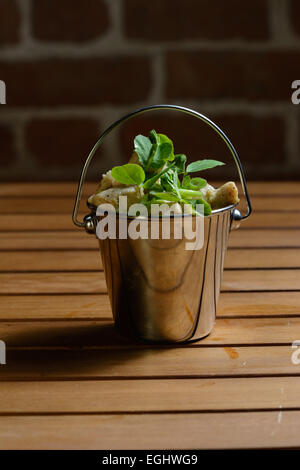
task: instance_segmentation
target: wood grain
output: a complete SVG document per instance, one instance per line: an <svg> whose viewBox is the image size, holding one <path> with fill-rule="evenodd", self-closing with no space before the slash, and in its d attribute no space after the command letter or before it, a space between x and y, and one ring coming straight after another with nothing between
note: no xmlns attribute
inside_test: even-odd
<svg viewBox="0 0 300 470"><path fill-rule="evenodd" d="M99 321L95 320L83 321L71 321L66 317L68 321L34 322L0 322L0 338L5 341L8 348L25 347L43 348L53 347L58 348L62 347L99 348L105 349L118 348L148 348L144 344L121 338L114 328L111 315L109 321ZM217 319L215 326L211 334L197 343L184 346L188 347L195 347L227 345L239 345L284 344L291 345L294 340L300 337L300 318L244 318L242 319Z"/></svg>
<svg viewBox="0 0 300 470"><path fill-rule="evenodd" d="M57 182L53 183L43 182L31 182L29 183L19 183L15 184L9 183L2 183L0 189L0 195L7 197L7 196L20 197L37 196L41 197L46 196L75 196L77 190L78 182ZM277 183L271 182L261 182L249 181L247 184L250 195L263 195L267 197L278 195L282 197L287 197L291 195L300 195L300 185L298 181L291 181L287 182L281 181ZM97 181L89 181L85 183L83 190L83 195L89 195L93 193L98 185ZM223 182L212 182L211 184L216 187L220 186Z"/></svg>
<svg viewBox="0 0 300 470"><path fill-rule="evenodd" d="M83 381L23 382L21 388L19 382L2 382L0 390L0 415L27 413L37 414L80 413L120 413L137 412L141 413L158 412L237 410L254 410L265 409L284 410L288 408L300 408L300 377L275 377L251 378L219 379L143 380Z"/></svg>
<svg viewBox="0 0 300 470"><path fill-rule="evenodd" d="M98 293L106 293L107 291L103 272L76 273L72 272L67 273L63 272L57 273L0 273L0 293L9 294L20 294L63 293L89 293L93 294Z"/></svg>
<svg viewBox="0 0 300 470"><path fill-rule="evenodd" d="M75 229L74 231L48 231L23 232L19 231L15 232L0 232L0 251L11 250L71 250L98 250L98 242L96 237L92 235L88 235L85 231ZM230 233L228 245L229 248L269 248L273 247L282 248L300 248L299 242L300 238L300 230L239 230Z"/></svg>
<svg viewBox="0 0 300 470"><path fill-rule="evenodd" d="M74 293L89 293L93 294L100 293L107 293L106 284L103 272L82 272L36 273L0 273L0 293L9 294ZM300 278L298 270L290 269L286 269L282 275L282 271L265 269L261 271L259 270L228 270L224 272L222 285L221 287L222 291L283 291L300 290Z"/></svg>
<svg viewBox="0 0 300 470"><path fill-rule="evenodd" d="M2 252L0 258L0 271L5 272L26 272L37 271L41 272L62 271L97 271L102 270L102 263L100 253L98 250L43 251L39 252L37 257L37 251L16 251ZM254 268L300 268L300 248L298 249L287 249L283 250L279 249L242 249L228 250L225 262L225 269L235 268Z"/></svg>
<svg viewBox="0 0 300 470"><path fill-rule="evenodd" d="M154 415L126 415L122 414L103 416L40 416L18 417L1 417L0 438L0 449L7 449L105 449L212 449L235 449L300 447L300 411L282 411L278 409L277 411L263 412L209 413L169 413Z"/></svg>
<svg viewBox="0 0 300 470"><path fill-rule="evenodd" d="M92 235L87 235L85 231L76 230L71 232L43 232L36 231L34 232L0 232L0 251L7 250L19 251L30 250L86 250L98 250L98 241L96 237Z"/></svg>
<svg viewBox="0 0 300 470"><path fill-rule="evenodd" d="M220 295L217 312L217 315L227 317L240 316L238 317L251 316L253 317L258 316L300 316L300 292L247 292L234 292L236 293L227 292Z"/></svg>
<svg viewBox="0 0 300 470"><path fill-rule="evenodd" d="M291 358L292 350L291 346L229 346L220 347L172 347L156 348L150 347L132 349L128 348L94 349L36 349L7 350L7 364L0 369L0 380L62 380L96 379L169 378L192 378L262 376L300 376L300 367L292 363ZM98 327L99 345L107 333L107 328Z"/></svg>
<svg viewBox="0 0 300 470"><path fill-rule="evenodd" d="M45 196L41 198L29 196L25 198L20 197L18 198L8 196L0 199L0 213L5 214L50 214L52 213L71 214L74 206L74 197L60 197L54 194L50 197ZM283 198L280 196L269 197L261 196L254 196L250 199L256 211L269 211L276 212L280 211L287 212L300 212L300 195L296 195L288 198ZM82 211L85 206L82 201Z"/></svg>
<svg viewBox="0 0 300 470"><path fill-rule="evenodd" d="M83 229L74 226L72 221L71 212L68 214L7 214L0 221L0 231L11 232L38 231L58 231L60 230L81 233L87 238L88 237ZM272 235L271 229L278 228L281 230L288 229L292 237L291 229L300 229L300 218L291 216L291 213L286 212L258 212L254 211L249 218L243 221L239 229L236 233L238 234L249 229L268 229L270 238ZM89 211L83 207L83 211L80 215L81 220Z"/></svg>
<svg viewBox="0 0 300 470"><path fill-rule="evenodd" d="M38 253L35 251L28 251L2 252L0 258L0 271L4 271L9 272L13 271L22 272L38 271L42 272L61 271L77 271L102 270L102 264L100 252L99 250L88 251L86 250L55 251L42 251Z"/></svg>
<svg viewBox="0 0 300 470"><path fill-rule="evenodd" d="M20 295L16 296L12 295L2 295L0 298L0 321L23 320L40 320L85 319L111 319L111 313L108 295L98 295L90 294L74 295L70 294L66 295L57 295L53 294L43 295Z"/></svg>
<svg viewBox="0 0 300 470"><path fill-rule="evenodd" d="M300 247L300 230L283 230L285 229L278 230L274 229L272 230L255 229L251 230L232 230L229 236L228 246L232 248L242 248L246 247L257 248L267 248L276 247L283 248L292 247L290 248Z"/></svg>
<svg viewBox="0 0 300 470"><path fill-rule="evenodd" d="M54 320L75 319L79 320L90 319L111 319L111 314L109 300L107 295L82 294L80 295L57 295L53 294L39 295L20 295L16 296L12 295L2 295L0 299L0 321L25 320ZM250 292L227 292L220 295L217 312L218 317L243 317L272 316L270 317L300 316L300 292Z"/></svg>
<svg viewBox="0 0 300 470"><path fill-rule="evenodd" d="M2 184L0 190L0 211L3 215L0 225L0 337L7 344L7 364L0 367L0 448L7 449L87 449L154 448L158 449L300 447L300 367L291 362L292 342L300 338L300 218L296 216L300 209L300 186L298 182L272 183L254 182L249 184L254 210L252 216L242 223L240 230L231 232L215 328L210 336L197 343L172 347L147 345L120 337L113 327L112 317L96 238L73 226L71 216L76 187L74 183L40 183ZM96 187L96 183L87 183L82 203L82 216L89 211L85 207L85 199Z"/></svg>
<svg viewBox="0 0 300 470"><path fill-rule="evenodd" d="M260 291L264 290L269 291L279 291L300 290L300 272L297 270L288 270L281 271L265 269L261 271L257 270L233 271L228 270L224 272L222 286L222 291Z"/></svg>

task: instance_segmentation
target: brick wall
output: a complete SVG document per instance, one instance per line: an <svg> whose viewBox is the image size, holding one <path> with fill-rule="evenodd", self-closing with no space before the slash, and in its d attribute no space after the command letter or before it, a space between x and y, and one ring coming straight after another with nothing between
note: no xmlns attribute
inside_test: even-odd
<svg viewBox="0 0 300 470"><path fill-rule="evenodd" d="M212 118L228 133L239 152L249 179L300 178L300 106L291 104L291 82L300 78L300 0L167 0L0 0L0 79L5 81L7 89L7 105L0 105L0 177L1 181L28 180L71 180L77 178L84 159L101 131L122 114L141 106L163 102L175 103L193 107ZM106 140L89 174L92 179L113 164L126 161L134 135L140 131L146 132L153 127L174 137L177 151L188 153L192 159L206 157L228 160L226 149L211 130L201 127L197 121L178 115L150 113L129 123ZM228 175L233 171L230 164L225 171Z"/></svg>

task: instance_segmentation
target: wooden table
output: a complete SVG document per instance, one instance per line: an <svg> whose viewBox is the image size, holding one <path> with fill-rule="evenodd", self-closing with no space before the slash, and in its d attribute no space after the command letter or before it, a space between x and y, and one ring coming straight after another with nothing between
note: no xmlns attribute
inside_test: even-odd
<svg viewBox="0 0 300 470"><path fill-rule="evenodd" d="M168 448L187 449L284 447L300 447L300 366L291 362L292 342L300 339L300 183L271 184L255 183L249 184L255 213L239 230L231 233L216 326L212 334L201 342L174 348L137 346L119 338L112 327L111 314L96 239L73 226L70 217L75 186L70 184L3 184L0 189L1 230L0 235L0 338L7 344L7 365L0 365L0 449L101 449L130 448L161 449ZM92 193L95 185L87 185L86 193Z"/></svg>

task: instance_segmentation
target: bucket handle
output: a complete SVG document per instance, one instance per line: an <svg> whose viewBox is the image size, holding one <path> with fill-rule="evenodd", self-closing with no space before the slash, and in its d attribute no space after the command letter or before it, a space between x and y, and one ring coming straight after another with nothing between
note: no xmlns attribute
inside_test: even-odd
<svg viewBox="0 0 300 470"><path fill-rule="evenodd" d="M219 134L229 149L236 164L247 205L247 212L242 215L239 210L233 209L231 215L232 221L238 223L242 220L246 219L252 213L252 207L247 187L244 171L236 150L235 148L227 136L214 122L204 115L194 110L177 105L163 104L158 104L138 109L123 116L108 127L100 136L88 156L83 167L79 181L72 217L73 223L80 227L85 227L88 232L91 231L90 223L92 222L88 216L82 221L78 220L78 212L82 194L82 189L88 168L92 159L105 137L113 130L133 117L149 111L158 110L176 110L195 117L199 119L208 125Z"/></svg>

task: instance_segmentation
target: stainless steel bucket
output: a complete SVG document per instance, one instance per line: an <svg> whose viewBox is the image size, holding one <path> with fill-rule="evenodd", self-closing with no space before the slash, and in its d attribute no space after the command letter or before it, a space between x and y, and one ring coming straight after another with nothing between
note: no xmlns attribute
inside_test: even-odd
<svg viewBox="0 0 300 470"><path fill-rule="evenodd" d="M172 228L175 218L171 219L171 239L119 239L121 238L99 240L101 253L115 325L121 334L133 338L153 342L175 343L199 340L210 333L214 325L229 231L243 219L251 214L251 205L241 164L235 149L227 137L217 125L196 111L172 105L158 105L141 109L125 116L107 129L102 135L91 152L84 166L78 188L73 215L74 224L84 227L90 233L95 233L97 223L99 219L96 215L96 208L91 208L91 213L81 222L76 220L81 196L82 186L90 161L103 139L110 131L133 116L150 110L169 109L181 111L194 116L210 125L223 139L230 150L237 165L247 204L247 212L244 216L233 206L213 211L211 215L204 218L204 244L201 250L186 250L185 244L187 240L183 238L179 240L172 237Z"/></svg>

